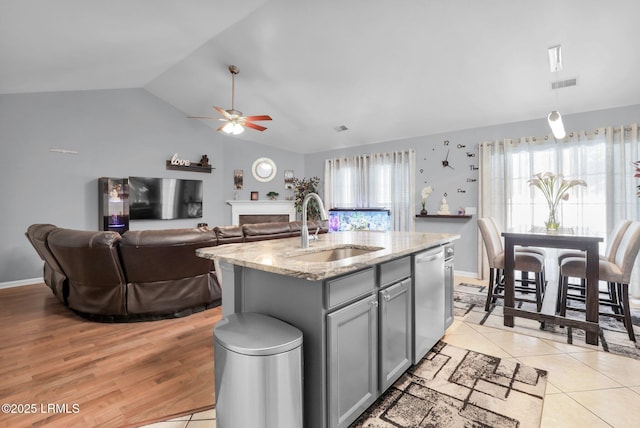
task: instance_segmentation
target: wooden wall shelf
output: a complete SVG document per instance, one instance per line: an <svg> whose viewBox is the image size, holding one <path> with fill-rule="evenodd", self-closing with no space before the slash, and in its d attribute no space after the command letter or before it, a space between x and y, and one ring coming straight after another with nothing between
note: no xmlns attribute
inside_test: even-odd
<svg viewBox="0 0 640 428"><path fill-rule="evenodd" d="M189 171L194 172L211 173L213 169L211 165L203 166L198 163L192 163L188 166L184 165L176 165L172 164L170 160L166 160L166 170L170 170Z"/></svg>
<svg viewBox="0 0 640 428"><path fill-rule="evenodd" d="M418 218L448 218L465 219L469 219L473 216L469 215L434 215L430 214L424 215L420 214L416 214L417 219Z"/></svg>

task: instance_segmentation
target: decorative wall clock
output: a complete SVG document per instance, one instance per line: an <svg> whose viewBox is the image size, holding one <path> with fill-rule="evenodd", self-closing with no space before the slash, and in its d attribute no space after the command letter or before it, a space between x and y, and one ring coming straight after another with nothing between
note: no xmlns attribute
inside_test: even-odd
<svg viewBox="0 0 640 428"><path fill-rule="evenodd" d="M455 169L451 164L448 159L449 159L450 149L448 148L449 144L449 142L450 141L446 140L444 141L444 145L447 149L446 154L444 160L441 161L443 169L448 167L452 169Z"/></svg>

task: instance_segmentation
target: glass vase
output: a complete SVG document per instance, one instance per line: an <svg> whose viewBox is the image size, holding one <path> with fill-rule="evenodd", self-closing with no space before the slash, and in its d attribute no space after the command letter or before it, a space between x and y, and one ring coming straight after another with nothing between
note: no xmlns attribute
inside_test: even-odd
<svg viewBox="0 0 640 428"><path fill-rule="evenodd" d="M548 219L545 223L545 224L547 231L556 231L558 230L560 225L557 219L556 215L556 211L554 208L550 208L549 213Z"/></svg>

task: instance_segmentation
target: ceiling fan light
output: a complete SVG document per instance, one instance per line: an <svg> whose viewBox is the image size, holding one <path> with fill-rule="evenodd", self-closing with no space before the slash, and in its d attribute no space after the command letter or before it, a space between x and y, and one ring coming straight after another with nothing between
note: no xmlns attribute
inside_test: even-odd
<svg viewBox="0 0 640 428"><path fill-rule="evenodd" d="M237 124L234 124L232 132L234 136L242 133L244 131L244 127L241 125L236 123Z"/></svg>
<svg viewBox="0 0 640 428"><path fill-rule="evenodd" d="M562 118L559 112L554 110L548 116L548 122L553 134L556 139L561 139L565 138L566 134Z"/></svg>
<svg viewBox="0 0 640 428"><path fill-rule="evenodd" d="M240 134L244 131L244 127L241 124L233 122L227 122L222 129L222 131L228 134L231 134L236 135Z"/></svg>
<svg viewBox="0 0 640 428"><path fill-rule="evenodd" d="M231 122L227 122L222 129L222 131L228 134L231 134L233 131L234 124Z"/></svg>

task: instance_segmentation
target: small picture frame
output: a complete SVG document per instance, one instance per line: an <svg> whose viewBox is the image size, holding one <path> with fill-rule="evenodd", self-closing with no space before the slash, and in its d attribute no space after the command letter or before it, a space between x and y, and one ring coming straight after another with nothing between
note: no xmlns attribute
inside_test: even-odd
<svg viewBox="0 0 640 428"><path fill-rule="evenodd" d="M294 186L293 184L294 178L294 171L292 170L285 170L284 173L284 186L285 190L293 190Z"/></svg>
<svg viewBox="0 0 640 428"><path fill-rule="evenodd" d="M234 170L234 190L242 190L243 188L243 170Z"/></svg>
<svg viewBox="0 0 640 428"><path fill-rule="evenodd" d="M259 192L257 191L251 191L250 198L252 201L256 201L259 200Z"/></svg>

